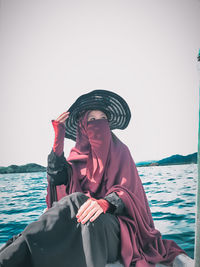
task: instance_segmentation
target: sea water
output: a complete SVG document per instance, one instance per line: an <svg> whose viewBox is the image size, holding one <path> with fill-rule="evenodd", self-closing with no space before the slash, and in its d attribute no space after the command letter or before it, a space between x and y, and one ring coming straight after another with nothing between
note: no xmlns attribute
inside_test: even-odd
<svg viewBox="0 0 200 267"><path fill-rule="evenodd" d="M160 231L164 239L169 239L173 240L182 248L187 252L190 257L194 258L194 248L195 210L197 179L197 164L190 164L188 165L154 166L150 167L139 167L137 168L145 190L149 203L156 228ZM36 221L46 207L45 199L46 195L47 180L45 171L35 173L24 173L0 174L0 246L5 243L8 239L24 230L29 223Z"/></svg>

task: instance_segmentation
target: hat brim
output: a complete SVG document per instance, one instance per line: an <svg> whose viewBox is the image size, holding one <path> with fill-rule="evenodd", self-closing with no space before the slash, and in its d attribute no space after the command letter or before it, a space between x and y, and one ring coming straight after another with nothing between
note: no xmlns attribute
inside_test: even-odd
<svg viewBox="0 0 200 267"><path fill-rule="evenodd" d="M106 90L97 89L86 94L80 96L72 105L69 109L70 115L66 121L65 133L65 137L76 141L76 132L78 121L80 117L85 111L90 110L101 110L107 115L110 127L111 130L116 129L125 129L128 125L131 117L131 113L128 105L124 99L116 93Z"/></svg>

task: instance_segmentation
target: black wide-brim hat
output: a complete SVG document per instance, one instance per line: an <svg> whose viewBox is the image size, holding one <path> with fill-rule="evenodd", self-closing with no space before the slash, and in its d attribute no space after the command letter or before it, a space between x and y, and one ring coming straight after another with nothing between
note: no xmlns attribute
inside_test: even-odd
<svg viewBox="0 0 200 267"><path fill-rule="evenodd" d="M97 89L86 94L81 95L72 105L69 109L70 114L68 118L65 123L66 126L65 131L65 137L76 141L76 131L79 119L87 110L100 110L104 112L108 117L109 125L111 130L116 129L125 129L128 125L131 117L131 113L128 105L124 99L116 93L106 90Z"/></svg>

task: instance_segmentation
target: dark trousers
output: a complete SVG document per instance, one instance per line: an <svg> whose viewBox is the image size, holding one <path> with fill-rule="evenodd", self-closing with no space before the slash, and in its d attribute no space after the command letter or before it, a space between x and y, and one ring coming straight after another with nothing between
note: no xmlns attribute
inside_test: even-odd
<svg viewBox="0 0 200 267"><path fill-rule="evenodd" d="M113 262L119 259L120 251L120 229L119 222L116 216L108 213L102 214L94 221L83 224L77 222L76 215L79 208L89 197L77 192L63 198L59 201L54 203L52 207L46 212L40 216L38 220L28 225L17 239L3 250L0 254L0 266L7 267L27 267L31 266L38 267L78 267L104 267L106 263Z"/></svg>

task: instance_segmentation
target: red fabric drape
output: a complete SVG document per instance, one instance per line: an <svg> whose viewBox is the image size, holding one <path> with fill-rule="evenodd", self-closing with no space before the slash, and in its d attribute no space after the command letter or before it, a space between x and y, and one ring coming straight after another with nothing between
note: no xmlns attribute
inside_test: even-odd
<svg viewBox="0 0 200 267"><path fill-rule="evenodd" d="M64 124L59 122L60 121L53 120L51 121L54 129L55 136L54 140L53 149L54 153L58 156L61 156L63 152L64 146L65 131L65 127ZM62 198L67 195L66 192L66 187L65 185L61 185L56 187L57 196L58 200ZM103 199L98 199L97 201L99 205L100 205L104 212L105 213L109 208L109 202ZM50 207L50 196L49 187L48 185L46 200L48 208Z"/></svg>
<svg viewBox="0 0 200 267"><path fill-rule="evenodd" d="M118 216L121 232L121 254L125 267L129 267L131 262L135 262L137 267L153 267L156 263L161 262L169 265L178 254L186 252L179 247L174 241L162 239L161 233L155 227L146 195L134 161L127 146L114 136L110 130L108 121L103 119L87 122L87 118L88 110L78 124L76 145L71 151L67 160L72 166L73 170L73 174L67 194L75 192L82 192L91 197L98 198L102 198L112 192L116 192L125 204L128 216Z"/></svg>
<svg viewBox="0 0 200 267"><path fill-rule="evenodd" d="M64 145L65 130L65 126L64 124L59 122L60 121L53 120L51 121L53 126L55 135L53 147L53 151L59 156L63 153Z"/></svg>

